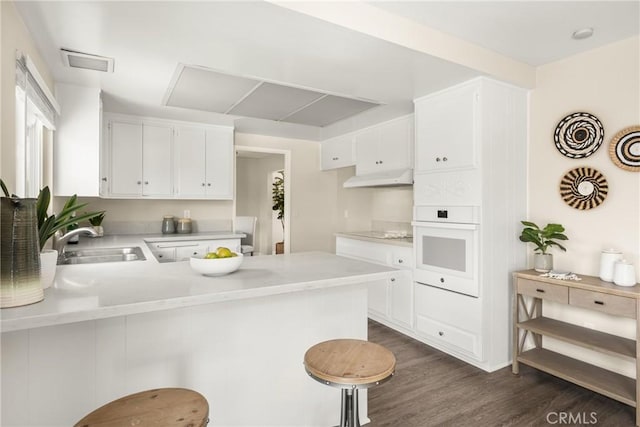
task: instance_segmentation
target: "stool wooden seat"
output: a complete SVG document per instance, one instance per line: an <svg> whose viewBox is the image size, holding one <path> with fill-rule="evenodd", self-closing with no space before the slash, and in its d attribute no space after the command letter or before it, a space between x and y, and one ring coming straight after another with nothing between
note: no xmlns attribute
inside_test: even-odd
<svg viewBox="0 0 640 427"><path fill-rule="evenodd" d="M310 376L321 383L342 389L341 422L340 427L359 427L358 406L358 389L371 387L379 384L391 378L395 371L396 359L392 352L380 345L366 341L351 339L337 339L316 344L305 353L304 360L305 369Z"/></svg>
<svg viewBox="0 0 640 427"><path fill-rule="evenodd" d="M111 427L134 426L144 427L148 426L205 427L208 422L209 406L207 401L201 394L189 389L177 388L160 388L141 392L122 397L95 410L76 423L73 427Z"/></svg>

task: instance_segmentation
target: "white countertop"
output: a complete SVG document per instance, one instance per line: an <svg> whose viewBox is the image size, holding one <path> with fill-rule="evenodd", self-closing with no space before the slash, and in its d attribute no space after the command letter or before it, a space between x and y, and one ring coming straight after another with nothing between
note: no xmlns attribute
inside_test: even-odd
<svg viewBox="0 0 640 427"><path fill-rule="evenodd" d="M1 309L0 314L0 330L4 332L176 308L226 301L236 300L353 284L368 280L386 279L394 269L320 252L315 252L265 256L245 257L242 266L236 272L220 277L208 277L200 275L191 269L188 261L159 264L143 241L149 236L108 236L95 239L82 239L79 247L93 247L140 246L147 257L147 261L137 261L76 265L58 265L54 285L45 291L45 300L29 306Z"/></svg>
<svg viewBox="0 0 640 427"><path fill-rule="evenodd" d="M335 236L350 238L352 239L396 246L413 247L413 237L397 238L379 237L385 234L381 232L369 231L362 231L360 232L343 232L335 233Z"/></svg>

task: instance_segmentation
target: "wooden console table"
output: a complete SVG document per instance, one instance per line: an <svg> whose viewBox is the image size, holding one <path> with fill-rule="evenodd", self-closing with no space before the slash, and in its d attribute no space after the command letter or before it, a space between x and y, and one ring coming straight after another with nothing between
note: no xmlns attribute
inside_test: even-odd
<svg viewBox="0 0 640 427"><path fill-rule="evenodd" d="M630 358L636 360L636 373L640 371L640 283L633 287L620 287L591 276L579 276L582 280L578 281L553 279L541 276L534 270L514 272L513 337L513 359L512 372L518 375L520 362L614 399L636 408L636 425L640 426L640 412L637 406L637 398L640 394L639 381L587 363L568 357L542 347L542 337L546 336L605 354ZM541 316L543 301L551 301L636 320L636 340L629 339ZM535 346L529 350L524 350L525 340L531 332Z"/></svg>

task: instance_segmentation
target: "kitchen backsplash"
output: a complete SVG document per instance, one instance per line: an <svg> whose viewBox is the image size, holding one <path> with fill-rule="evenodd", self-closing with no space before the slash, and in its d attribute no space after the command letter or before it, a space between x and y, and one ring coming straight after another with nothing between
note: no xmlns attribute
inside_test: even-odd
<svg viewBox="0 0 640 427"><path fill-rule="evenodd" d="M161 234L162 216L160 215L157 219L146 221L106 221L103 223L105 234L109 235L120 234ZM227 231L232 230L232 220L204 220L192 219L192 233L200 232Z"/></svg>

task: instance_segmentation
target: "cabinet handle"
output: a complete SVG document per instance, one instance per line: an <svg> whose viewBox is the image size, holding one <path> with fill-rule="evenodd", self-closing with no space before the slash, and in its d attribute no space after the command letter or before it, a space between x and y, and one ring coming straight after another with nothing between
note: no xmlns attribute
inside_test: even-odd
<svg viewBox="0 0 640 427"><path fill-rule="evenodd" d="M374 162L377 164L379 164L379 161Z"/></svg>
<svg viewBox="0 0 640 427"><path fill-rule="evenodd" d="M444 278L441 277L440 280L441 283L444 283L445 282Z"/></svg>
<svg viewBox="0 0 640 427"><path fill-rule="evenodd" d="M211 185L211 183L209 183L206 185L210 187Z"/></svg>
<svg viewBox="0 0 640 427"><path fill-rule="evenodd" d="M335 161L339 159L339 157L333 157L333 158L331 159Z"/></svg>
<svg viewBox="0 0 640 427"><path fill-rule="evenodd" d="M436 159L436 162L440 162L441 160L438 156Z"/></svg>
<svg viewBox="0 0 640 427"><path fill-rule="evenodd" d="M205 183L200 184L204 187L205 185Z"/></svg>
<svg viewBox="0 0 640 427"><path fill-rule="evenodd" d="M439 331L438 334L440 336L444 336L444 332L443 331Z"/></svg>
<svg viewBox="0 0 640 427"><path fill-rule="evenodd" d="M442 161L443 159L443 162L445 162L449 159L447 157L443 157Z"/></svg>
<svg viewBox="0 0 640 427"><path fill-rule="evenodd" d="M145 181L145 185L148 185L150 183L147 181Z"/></svg>
<svg viewBox="0 0 640 427"><path fill-rule="evenodd" d="M140 185L143 183L141 181L137 181L137 184Z"/></svg>
<svg viewBox="0 0 640 427"><path fill-rule="evenodd" d="M378 162L381 164L383 164L383 161L381 160Z"/></svg>
<svg viewBox="0 0 640 427"><path fill-rule="evenodd" d="M541 289L536 289L536 292L543 293L545 293L545 290Z"/></svg>
<svg viewBox="0 0 640 427"><path fill-rule="evenodd" d="M603 301L597 301L597 300L593 302L596 304L601 305L605 305Z"/></svg>
<svg viewBox="0 0 640 427"><path fill-rule="evenodd" d="M398 263L401 264L403 263L403 259L398 259Z"/></svg>
<svg viewBox="0 0 640 427"><path fill-rule="evenodd" d="M107 177L103 177L102 180L104 182L108 181L107 180Z"/></svg>
<svg viewBox="0 0 640 427"><path fill-rule="evenodd" d="M391 282L395 282L396 279L395 278L391 278L390 280Z"/></svg>

